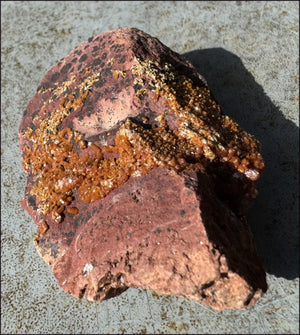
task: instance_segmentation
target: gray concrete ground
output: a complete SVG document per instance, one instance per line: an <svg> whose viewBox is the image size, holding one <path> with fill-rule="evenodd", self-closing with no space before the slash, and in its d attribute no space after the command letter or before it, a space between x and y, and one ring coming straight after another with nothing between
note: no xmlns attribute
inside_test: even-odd
<svg viewBox="0 0 300 335"><path fill-rule="evenodd" d="M1 188L1 333L87 334L98 333L260 333L299 333L298 202L298 171L299 45L299 3L290 1L225 2L211 1L136 1L60 2L6 1L1 3ZM32 237L37 229L29 216L19 206L26 182L22 168L18 145L18 127L23 113L45 72L80 43L92 36L114 28L134 26L158 38L169 47L190 59L205 77L225 112L234 118L261 141L267 169L258 184L260 194L255 205L249 214L249 221L268 274L269 289L254 307L246 311L229 311L217 312L187 299L168 296L159 297L144 289L129 289L120 296L101 303L91 303L76 300L60 289L48 266L36 253Z"/></svg>

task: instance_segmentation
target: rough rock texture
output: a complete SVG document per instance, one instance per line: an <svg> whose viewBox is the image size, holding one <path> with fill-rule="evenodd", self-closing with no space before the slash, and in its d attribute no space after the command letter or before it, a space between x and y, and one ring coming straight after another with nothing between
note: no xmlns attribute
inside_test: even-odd
<svg viewBox="0 0 300 335"><path fill-rule="evenodd" d="M161 294L172 294L198 300L216 309L233 308L243 309L253 305L267 288L264 271L244 216L256 195L255 181L263 171L264 163L259 151L259 143L225 115L212 97L206 83L193 66L154 38L136 29L126 28L95 36L77 47L46 74L24 113L20 128L20 148L28 181L24 200L20 203L31 215L38 227L34 241L38 252L51 267L60 286L75 297L98 301L118 295L129 287L142 287L151 289Z"/></svg>

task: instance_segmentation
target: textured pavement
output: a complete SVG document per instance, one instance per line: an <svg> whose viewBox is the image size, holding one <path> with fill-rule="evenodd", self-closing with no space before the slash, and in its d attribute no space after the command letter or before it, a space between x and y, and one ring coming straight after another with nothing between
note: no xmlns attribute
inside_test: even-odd
<svg viewBox="0 0 300 335"><path fill-rule="evenodd" d="M299 3L290 1L223 2L217 1L109 1L65 2L1 1L1 296L1 333L53 334L134 333L224 333L299 334L299 232L298 228L299 90ZM260 140L267 170L258 183L259 195L247 218L266 268L269 289L254 307L246 311L214 311L196 302L170 296L158 296L147 290L130 288L118 297L97 304L77 300L66 293L58 286L49 266L38 255L32 242L36 227L28 214L19 207L26 183L18 147L18 129L22 114L46 71L76 46L90 37L119 27L136 27L158 38L169 47L190 59L205 78L224 111Z"/></svg>

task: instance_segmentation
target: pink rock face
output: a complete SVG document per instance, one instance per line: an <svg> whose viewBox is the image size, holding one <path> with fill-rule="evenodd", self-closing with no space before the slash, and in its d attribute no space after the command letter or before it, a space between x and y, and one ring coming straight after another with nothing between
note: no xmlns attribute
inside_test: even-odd
<svg viewBox="0 0 300 335"><path fill-rule="evenodd" d="M192 65L154 38L136 29L126 28L95 36L76 48L45 75L36 94L29 103L20 125L20 148L28 181L22 206L32 216L38 227L35 243L38 253L51 267L60 286L75 297L91 300L101 300L116 296L129 287L141 287L153 290L160 294L170 294L200 301L215 309L244 309L254 304L267 288L264 269L244 216L256 195L255 181L263 170L263 161L259 153L259 143L225 115L212 97L205 81Z"/></svg>

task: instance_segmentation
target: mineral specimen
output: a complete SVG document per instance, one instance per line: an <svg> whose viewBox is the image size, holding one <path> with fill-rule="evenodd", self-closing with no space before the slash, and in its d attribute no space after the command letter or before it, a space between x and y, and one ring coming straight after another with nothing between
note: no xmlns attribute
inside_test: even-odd
<svg viewBox="0 0 300 335"><path fill-rule="evenodd" d="M141 287L153 290L160 294L170 294L200 301L216 309L244 309L254 304L267 288L264 270L244 215L256 196L255 181L263 171L264 165L258 141L222 112L202 77L190 63L164 45L157 39L135 28L125 28L108 32L91 38L77 47L47 72L24 113L19 130L20 148L28 181L22 206L32 216L38 227L34 241L38 252L51 267L60 286L75 297L91 300L102 300L118 295L129 287Z"/></svg>

